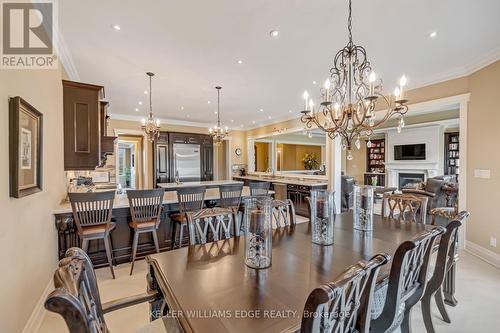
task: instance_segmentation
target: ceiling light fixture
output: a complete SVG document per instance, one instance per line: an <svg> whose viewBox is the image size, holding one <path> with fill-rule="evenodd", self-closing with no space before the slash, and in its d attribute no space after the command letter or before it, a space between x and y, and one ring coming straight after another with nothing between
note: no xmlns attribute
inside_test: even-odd
<svg viewBox="0 0 500 333"><path fill-rule="evenodd" d="M118 31L122 30L120 29L122 28L118 25L114 24L113 26L112 24L112 28Z"/></svg>
<svg viewBox="0 0 500 333"><path fill-rule="evenodd" d="M222 140L228 135L228 127L226 126L222 129L220 118L220 90L223 88L219 86L216 86L217 92L217 106L218 108L216 112L217 116L217 124L212 128L211 126L209 129L209 133L212 137L215 144L217 145L221 144Z"/></svg>
<svg viewBox="0 0 500 333"><path fill-rule="evenodd" d="M434 31L430 33L429 36L431 38L435 38L437 36L437 32L435 31Z"/></svg>
<svg viewBox="0 0 500 333"><path fill-rule="evenodd" d="M149 78L149 114L147 119L142 118L142 125L141 127L151 142L155 140L159 136L160 132L160 119L154 119L152 108L152 78L155 74L151 72L146 73ZM142 104L142 102L139 103Z"/></svg>
<svg viewBox="0 0 500 333"><path fill-rule="evenodd" d="M313 81L312 84L315 85L318 83L315 81Z"/></svg>
<svg viewBox="0 0 500 333"><path fill-rule="evenodd" d="M392 116L399 116L398 132L404 125L403 115L407 113L408 109L404 88L407 82L406 76L402 76L393 96L386 97L383 93L381 79L377 78L367 58L366 50L361 46L354 44L352 38L352 11L351 0L349 0L348 15L348 44L338 51L334 58L334 63L329 72L330 76L325 82L324 87L320 91L323 100L316 111L314 104L307 91L303 94L304 104L301 120L305 125L304 131L308 131L315 126L325 132L332 139L340 136L343 149L347 149L347 159L352 160L352 147L353 141L356 148L361 149L361 136L368 136L368 144L374 129L379 127L387 121ZM375 109L387 111L379 121L375 121Z"/></svg>
<svg viewBox="0 0 500 333"><path fill-rule="evenodd" d="M139 110L139 108L135 108L135 111L138 112Z"/></svg>
<svg viewBox="0 0 500 333"><path fill-rule="evenodd" d="M264 111L263 108L260 108L259 111L262 112Z"/></svg>
<svg viewBox="0 0 500 333"><path fill-rule="evenodd" d="M141 105L142 105L142 101L139 101L138 104Z"/></svg>
<svg viewBox="0 0 500 333"><path fill-rule="evenodd" d="M148 93L147 89L146 91L145 89L144 94L147 95Z"/></svg>
<svg viewBox="0 0 500 333"><path fill-rule="evenodd" d="M208 102L207 100L207 104L211 104L211 103L210 99Z"/></svg>
<svg viewBox="0 0 500 333"><path fill-rule="evenodd" d="M184 106L181 106L180 109L183 110L184 110Z"/></svg>
<svg viewBox="0 0 500 333"><path fill-rule="evenodd" d="M275 38L279 36L279 31L277 30L271 30L269 34L270 34L270 36Z"/></svg>
<svg viewBox="0 0 500 333"><path fill-rule="evenodd" d="M244 62L241 60L236 61L239 63L237 64L242 64Z"/></svg>

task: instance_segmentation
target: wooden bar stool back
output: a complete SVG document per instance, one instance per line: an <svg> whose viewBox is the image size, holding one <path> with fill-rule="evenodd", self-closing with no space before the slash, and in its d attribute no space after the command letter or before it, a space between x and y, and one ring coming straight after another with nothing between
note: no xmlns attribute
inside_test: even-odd
<svg viewBox="0 0 500 333"><path fill-rule="evenodd" d="M227 185L222 185L219 187L220 199L220 207L225 208L232 208L238 210L240 206L241 202L241 198L243 186L243 184L229 184Z"/></svg>
<svg viewBox="0 0 500 333"><path fill-rule="evenodd" d="M328 333L332 332L341 333L369 333L371 305L371 299L375 286L377 277L380 267L390 260L390 256L386 254L378 254L367 262L362 260L356 264L349 267L332 282L321 286L313 290L307 299L303 313L300 333Z"/></svg>
<svg viewBox="0 0 500 333"><path fill-rule="evenodd" d="M108 263L114 280L115 277L113 266L113 258L111 241L110 236L111 231L116 227L115 223L111 221L112 217L113 202L115 195L115 191L108 191L104 192L78 193L68 193L72 209L74 221L77 227L78 233L83 251L87 252L90 240L97 240L102 239L104 242Z"/></svg>
<svg viewBox="0 0 500 333"><path fill-rule="evenodd" d="M160 252L157 234L157 230L160 223L161 212L164 193L164 189L160 188L161 189L143 190L128 190L127 193L132 220L129 225L134 231L131 258L131 266L130 275L132 275L137 252L139 235L142 233L151 233L152 235L156 252Z"/></svg>
<svg viewBox="0 0 500 333"><path fill-rule="evenodd" d="M268 182L250 182L249 184L250 192L251 196L268 196L269 194L270 184L272 183Z"/></svg>
<svg viewBox="0 0 500 333"><path fill-rule="evenodd" d="M179 227L179 239L178 243L180 248L182 246L184 233L184 228L187 227L187 220L186 213L199 211L203 208L206 189L206 186L195 186L193 187L184 187L177 189L178 204L179 208L179 213L172 214L170 218L174 221L172 233L172 248L175 248L176 238L177 232L177 227Z"/></svg>

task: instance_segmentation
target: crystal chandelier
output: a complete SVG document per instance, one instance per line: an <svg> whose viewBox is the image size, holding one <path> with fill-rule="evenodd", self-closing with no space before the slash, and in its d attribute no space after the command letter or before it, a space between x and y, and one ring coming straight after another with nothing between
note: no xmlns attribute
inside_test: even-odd
<svg viewBox="0 0 500 333"><path fill-rule="evenodd" d="M378 78L372 69L370 63L367 59L366 50L361 46L355 45L352 40L352 19L351 0L349 0L348 30L349 38L348 44L336 53L333 66L330 70L330 76L325 82L324 87L320 90L322 101L316 111L314 104L307 91L304 92L304 109L301 118L305 131L311 129L314 125L324 131L332 139L340 137L342 141L342 148L347 150L347 159L352 160L352 142L359 150L361 146L360 138L364 135L368 137L367 147L371 147L370 137L375 129L381 126L392 116L399 116L398 133L404 125L403 115L408 112L407 101L404 95L404 88L407 80L404 74L400 80L399 85L395 90L393 96L384 96L382 89L382 80ZM385 110L385 115L377 120L376 110Z"/></svg>
<svg viewBox="0 0 500 333"><path fill-rule="evenodd" d="M154 119L152 109L152 84L151 84L154 73L150 72L145 73L149 76L149 114L147 119L142 118L142 124L141 128L145 133L150 141L152 142L159 137L160 133L160 119Z"/></svg>
<svg viewBox="0 0 500 333"><path fill-rule="evenodd" d="M228 127L226 126L222 129L220 118L220 90L223 88L219 86L216 86L217 92L217 102L218 106L217 111L217 124L212 128L211 126L209 129L209 133L213 138L214 143L217 145L221 144L222 140L228 135Z"/></svg>

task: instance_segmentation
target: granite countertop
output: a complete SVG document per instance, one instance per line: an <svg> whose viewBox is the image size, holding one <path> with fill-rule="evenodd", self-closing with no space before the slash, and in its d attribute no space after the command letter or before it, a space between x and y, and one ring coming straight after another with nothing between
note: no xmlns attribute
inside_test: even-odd
<svg viewBox="0 0 500 333"><path fill-rule="evenodd" d="M170 190L178 188L194 186L207 186L207 188L213 187L217 187L221 185L239 184L243 184L242 183L241 181L227 180L220 180L216 181L207 181L185 182L181 182L180 184L174 183L158 183L157 186L160 187Z"/></svg>
<svg viewBox="0 0 500 333"><path fill-rule="evenodd" d="M314 179L300 178L272 176L262 176L249 175L245 176L234 176L234 178L252 180L263 181L267 181L275 183L298 185L314 187L317 186L327 186L328 184L327 180L321 179Z"/></svg>
<svg viewBox="0 0 500 333"><path fill-rule="evenodd" d="M113 209L122 208L128 208L129 204L128 199L126 194L116 194L113 205ZM66 214L72 212L71 204L68 202L62 202L57 208L53 210L53 214ZM174 204L178 203L176 191L166 191L163 200L163 204ZM205 200L216 200L220 198L219 192L219 188L210 188L206 189ZM246 197L250 196L250 191L248 186L243 186L242 197ZM275 192L270 191L271 195Z"/></svg>

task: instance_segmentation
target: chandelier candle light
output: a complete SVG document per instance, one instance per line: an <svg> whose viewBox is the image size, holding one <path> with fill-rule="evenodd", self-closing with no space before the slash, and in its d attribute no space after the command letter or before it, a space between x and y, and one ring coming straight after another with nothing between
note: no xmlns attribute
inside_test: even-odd
<svg viewBox="0 0 500 333"><path fill-rule="evenodd" d="M375 129L381 126L391 117L399 115L398 132L405 126L403 116L407 113L408 109L404 88L407 82L406 76L402 76L393 96L384 96L382 89L382 81L372 69L365 50L362 46L355 45L352 40L352 19L351 0L349 0L348 30L349 38L348 44L336 53L333 66L330 70L330 77L324 82L324 87L320 90L322 101L315 111L315 104L306 90L303 95L304 103L301 119L306 131L314 126L324 131L332 139L341 137L343 149L347 149L347 159L352 161L352 146L353 142L357 149L361 148L361 136L368 137L367 148L371 147L370 137ZM376 120L376 110L386 110L384 115L380 120Z"/></svg>
<svg viewBox="0 0 500 333"><path fill-rule="evenodd" d="M223 88L219 86L216 86L217 92L217 100L218 104L217 109L217 124L212 128L211 126L209 129L209 133L213 138L213 140L216 145L220 145L223 139L229 134L228 129L227 125L223 128L222 129L220 118L220 90Z"/></svg>
<svg viewBox="0 0 500 333"><path fill-rule="evenodd" d="M151 72L147 72L149 79L149 114L147 119L141 119L142 126L141 127L151 142L155 140L159 136L160 132L160 119L154 119L152 109L152 78L155 74Z"/></svg>

